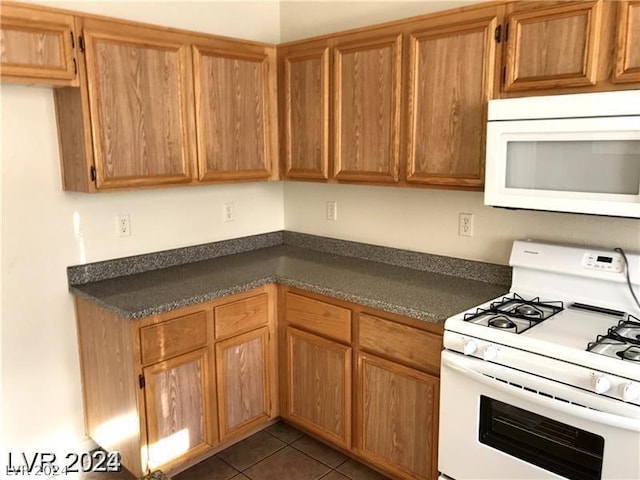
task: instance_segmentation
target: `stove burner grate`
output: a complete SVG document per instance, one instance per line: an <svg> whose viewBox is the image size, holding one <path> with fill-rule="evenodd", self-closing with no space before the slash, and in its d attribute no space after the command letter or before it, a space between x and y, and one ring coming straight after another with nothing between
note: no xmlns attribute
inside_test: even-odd
<svg viewBox="0 0 640 480"><path fill-rule="evenodd" d="M640 346L631 346L623 350L616 352L616 356L617 355L624 360L628 360L634 362L640 362Z"/></svg>
<svg viewBox="0 0 640 480"><path fill-rule="evenodd" d="M538 297L528 300L525 299L516 293L511 297L504 297L500 300L492 303L489 309L497 312L507 314L512 317L530 320L531 319L545 320L565 309L562 301L548 301L544 302Z"/></svg>
<svg viewBox="0 0 640 480"><path fill-rule="evenodd" d="M497 315L488 321L489 326L496 328L503 329L516 329L517 325L513 321L507 317L503 315Z"/></svg>

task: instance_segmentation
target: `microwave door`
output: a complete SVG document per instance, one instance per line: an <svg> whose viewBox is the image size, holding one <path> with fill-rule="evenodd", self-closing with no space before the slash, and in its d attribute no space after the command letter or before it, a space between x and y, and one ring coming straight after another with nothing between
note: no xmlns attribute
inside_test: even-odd
<svg viewBox="0 0 640 480"><path fill-rule="evenodd" d="M640 117L631 117L506 121L488 122L485 190L485 204L506 207L570 212L640 218Z"/></svg>

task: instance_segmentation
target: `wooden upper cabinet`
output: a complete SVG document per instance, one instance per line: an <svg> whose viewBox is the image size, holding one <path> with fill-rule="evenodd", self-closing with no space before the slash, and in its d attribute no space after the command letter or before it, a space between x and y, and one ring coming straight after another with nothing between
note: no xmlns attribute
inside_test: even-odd
<svg viewBox="0 0 640 480"><path fill-rule="evenodd" d="M499 88L499 72L500 46L494 38L495 29L501 24L504 6L495 6L461 13L416 21L409 36L409 96L407 114L408 145L407 154L407 182L437 185L452 185L466 187L480 187L484 181L485 134L487 102Z"/></svg>
<svg viewBox="0 0 640 480"><path fill-rule="evenodd" d="M634 82L640 82L640 0L635 0L631 1L621 1L618 5L618 12L616 32L616 52L614 74L614 81L619 83Z"/></svg>
<svg viewBox="0 0 640 480"><path fill-rule="evenodd" d="M78 81L75 48L74 16L35 7L12 5L3 5L0 20L0 63L2 80L7 81L53 85L63 85L78 86Z"/></svg>
<svg viewBox="0 0 640 480"><path fill-rule="evenodd" d="M598 55L601 32L601 1L583 1L544 7L544 2L535 2L536 8L527 7L529 2L512 2L508 20L508 31L505 84L505 91L519 91L543 89L587 86L596 85Z"/></svg>
<svg viewBox="0 0 640 480"><path fill-rule="evenodd" d="M217 42L213 45L209 44L197 45L193 47L198 143L198 180L203 181L240 179L267 179L271 174L272 159L275 155L276 143L273 139L275 124L275 49L271 47L245 45L239 42L226 48L218 46Z"/></svg>
<svg viewBox="0 0 640 480"><path fill-rule="evenodd" d="M192 147L195 137L193 130L193 105L190 50L181 37L162 30L88 19L84 23L83 33L86 50L85 54L97 188L116 188L189 182L191 178Z"/></svg>
<svg viewBox="0 0 640 480"><path fill-rule="evenodd" d="M362 38L362 32L337 38L334 50L334 178L341 180L379 182L398 182L399 172L402 42L402 35L397 32Z"/></svg>
<svg viewBox="0 0 640 480"><path fill-rule="evenodd" d="M329 47L325 44L308 46L304 44L286 48L280 60L282 76L282 81L279 86L283 90L279 93L283 98L283 120L281 124L285 165L284 176L288 179L315 179L324 180L328 179L329 157L329 94L330 64Z"/></svg>

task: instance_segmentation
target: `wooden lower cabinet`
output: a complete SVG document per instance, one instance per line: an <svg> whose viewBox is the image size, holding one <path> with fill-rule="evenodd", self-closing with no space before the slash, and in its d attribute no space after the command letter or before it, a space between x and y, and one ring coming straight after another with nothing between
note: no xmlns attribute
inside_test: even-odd
<svg viewBox="0 0 640 480"><path fill-rule="evenodd" d="M125 319L81 297L76 298L79 343L87 434L106 450L121 452L122 465L138 478L156 469L166 472L215 452L268 424L279 412L274 400L276 370L275 351L271 339L275 323L275 285L267 286L167 313L134 320Z"/></svg>
<svg viewBox="0 0 640 480"><path fill-rule="evenodd" d="M351 445L351 411L352 407L351 396L351 347L290 327L286 327L286 377L284 381L286 392L286 406L282 416L307 429L316 435L348 450Z"/></svg>
<svg viewBox="0 0 640 480"><path fill-rule="evenodd" d="M203 348L144 368L145 388L145 401L147 413L148 457L149 466L152 470L158 466L166 464L181 456L203 453L212 446L212 428L210 420L213 403L210 395L208 366L209 362L208 348Z"/></svg>
<svg viewBox="0 0 640 480"><path fill-rule="evenodd" d="M404 478L429 479L437 477L437 458L436 454L439 387L439 378L368 354L358 353L358 361L357 400L354 408L357 413L356 452L369 462Z"/></svg>
<svg viewBox="0 0 640 480"><path fill-rule="evenodd" d="M222 442L254 427L270 418L271 412L271 401L270 380L271 372L269 328L265 326L254 331L225 340L216 344L216 359L218 394L218 409L220 436Z"/></svg>

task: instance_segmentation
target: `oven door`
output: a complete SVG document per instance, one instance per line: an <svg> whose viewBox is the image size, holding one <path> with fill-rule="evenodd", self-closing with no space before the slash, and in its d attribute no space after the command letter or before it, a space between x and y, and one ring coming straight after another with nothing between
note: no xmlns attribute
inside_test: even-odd
<svg viewBox="0 0 640 480"><path fill-rule="evenodd" d="M439 470L445 475L456 480L477 479L499 480L558 478L581 479L640 479L640 408L513 369L445 350L442 355L439 442Z"/></svg>

